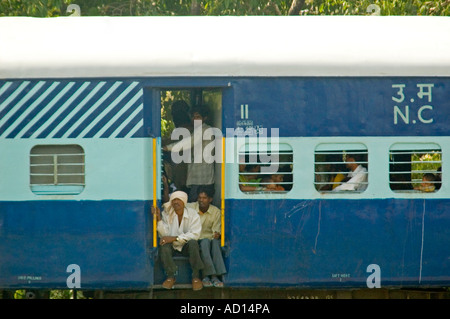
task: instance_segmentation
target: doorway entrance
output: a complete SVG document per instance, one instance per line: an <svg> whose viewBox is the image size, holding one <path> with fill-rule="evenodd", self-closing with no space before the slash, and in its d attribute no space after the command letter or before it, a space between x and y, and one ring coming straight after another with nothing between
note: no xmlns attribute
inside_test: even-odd
<svg viewBox="0 0 450 319"><path fill-rule="evenodd" d="M216 128L220 130L222 127L222 88L171 88L169 89L160 89L161 105L161 146L173 145L181 140L188 130L192 139L194 132L193 114L199 107L205 109L207 114L203 114L203 123L212 128ZM184 159L190 158L190 161L182 160L180 163L180 158L174 158L174 152L163 151L161 160L163 181L161 198L163 202L168 199L167 195L173 191L180 190L187 192L189 194L193 187L188 180L188 170L192 171L192 166L189 167L190 163L198 163L198 156L195 160L197 149L188 150L190 154L185 154L186 149L176 154ZM200 172L206 175L212 174L212 179L206 179L212 181L214 185L214 194L213 205L220 207L221 193L221 162L213 162L210 172L202 153L201 155L202 163L206 165L204 169L200 167ZM211 153L218 152L214 148ZM209 142L215 139L213 135ZM182 130L175 131L177 128ZM167 180L167 184L163 183Z"/></svg>

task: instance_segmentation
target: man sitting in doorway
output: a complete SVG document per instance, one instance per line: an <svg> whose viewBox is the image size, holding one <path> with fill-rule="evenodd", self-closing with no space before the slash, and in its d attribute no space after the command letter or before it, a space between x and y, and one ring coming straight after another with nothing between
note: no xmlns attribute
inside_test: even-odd
<svg viewBox="0 0 450 319"><path fill-rule="evenodd" d="M167 278L164 282L162 286L167 289L172 289L176 281L177 267L173 259L173 253L177 251L186 256L189 256L189 260L192 270L192 286L193 290L199 290L204 288L200 279L200 270L203 269L204 265L201 259L198 242L202 227L199 214L193 209L185 206L187 202L187 193L180 191L176 191L171 194L168 202L164 204L164 209L161 215L158 207L152 207L152 214L156 215L157 223L157 228L160 238L160 242L159 251L164 270L167 274Z"/></svg>
<svg viewBox="0 0 450 319"><path fill-rule="evenodd" d="M187 207L193 208L199 214L202 226L199 241L201 256L204 266L202 273L203 273L203 278L202 282L204 287L223 287L223 282L218 278L226 273L226 268L224 263L220 246L221 230L221 212L219 208L211 204L214 196L214 192L210 188L201 186L198 191L198 197L196 202L188 203Z"/></svg>

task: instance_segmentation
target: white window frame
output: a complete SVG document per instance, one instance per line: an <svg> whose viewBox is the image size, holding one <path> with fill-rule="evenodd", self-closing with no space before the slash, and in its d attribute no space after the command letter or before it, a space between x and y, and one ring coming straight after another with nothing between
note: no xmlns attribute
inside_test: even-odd
<svg viewBox="0 0 450 319"><path fill-rule="evenodd" d="M238 156L239 160L239 165L259 165L266 168L261 170L258 174L261 179L259 182L251 181L242 182L240 177L253 174L250 172L238 172L239 179L238 181L238 185L241 192L247 194L284 194L288 193L293 189L293 177L294 152L292 147L286 143L277 144L272 150L270 144L266 144L256 143L252 144L248 144L245 144L240 148ZM276 184L283 187L286 190L271 190L266 187L275 183L263 181L265 177L269 177L273 174L276 174L285 176L283 182L277 182ZM255 190L249 190L245 191L240 188L244 185L255 187ZM286 157L291 159L293 160L286 160ZM282 170L280 172L280 165ZM271 167L274 169L269 169Z"/></svg>
<svg viewBox="0 0 450 319"><path fill-rule="evenodd" d="M54 144L42 144L33 146L30 152L30 188L33 193L39 195L75 195L79 194L84 190L85 184L85 154L83 149L80 145L74 144Z"/></svg>
<svg viewBox="0 0 450 319"><path fill-rule="evenodd" d="M369 176L368 149L365 144L356 142L354 143L322 143L317 145L314 151L314 186L317 192L325 194L348 193L363 193L367 189L369 182ZM339 173L348 178L349 171L346 169L345 158L349 154L359 155L366 158L365 159L354 162L361 165L367 169L367 182L357 183L362 185L361 189L353 190L334 190L336 187L345 183L345 181L334 182L330 179ZM336 168L328 167L328 165L334 165ZM336 170L339 166L340 170Z"/></svg>
<svg viewBox="0 0 450 319"><path fill-rule="evenodd" d="M438 144L433 142L431 143L393 143L389 149L389 187L393 192L398 193L418 192L423 193L434 193L439 191L442 182L439 178L429 183L435 185L434 190L429 189L427 190L421 188L422 176L431 172L435 177L442 176L440 171L439 173L437 168L442 167L442 147ZM410 161L400 161L395 159L395 155L401 155L410 156ZM408 170L404 168L393 170L394 165L401 165L403 164L410 167ZM414 165L418 166L423 163L425 168L413 167ZM429 160L437 154L438 160ZM408 176L406 181L404 176ZM412 158L416 156L416 160ZM399 178L403 175L403 179Z"/></svg>

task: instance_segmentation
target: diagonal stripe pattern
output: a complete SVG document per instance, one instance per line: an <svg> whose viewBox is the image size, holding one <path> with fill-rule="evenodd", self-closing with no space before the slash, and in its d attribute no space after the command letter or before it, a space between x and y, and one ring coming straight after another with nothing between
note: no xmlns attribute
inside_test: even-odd
<svg viewBox="0 0 450 319"><path fill-rule="evenodd" d="M62 81L0 81L0 139L47 138L123 138L140 137L144 136L143 103L143 90L137 81Z"/></svg>

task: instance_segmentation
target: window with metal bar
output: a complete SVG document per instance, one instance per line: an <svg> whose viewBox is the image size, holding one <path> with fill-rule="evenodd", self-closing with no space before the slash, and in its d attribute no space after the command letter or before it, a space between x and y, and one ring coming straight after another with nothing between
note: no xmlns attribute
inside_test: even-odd
<svg viewBox="0 0 450 319"><path fill-rule="evenodd" d="M42 195L63 194L77 194L81 193L85 185L85 156L83 148L78 145L37 145L32 148L30 154L30 187L33 193Z"/></svg>
<svg viewBox="0 0 450 319"><path fill-rule="evenodd" d="M285 144L271 145L245 144L239 152L239 179L238 183L241 191L247 193L287 193L293 188L293 150L289 145Z"/></svg>
<svg viewBox="0 0 450 319"><path fill-rule="evenodd" d="M317 191L325 193L330 192L361 192L365 191L368 185L368 153L367 148L362 144L352 143L350 144L321 144L316 147L315 154L315 175L314 184Z"/></svg>
<svg viewBox="0 0 450 319"><path fill-rule="evenodd" d="M396 192L435 192L440 189L441 183L442 152L440 146L434 143L426 144L413 144L399 143L394 145L390 148L389 155L389 181L390 189Z"/></svg>

